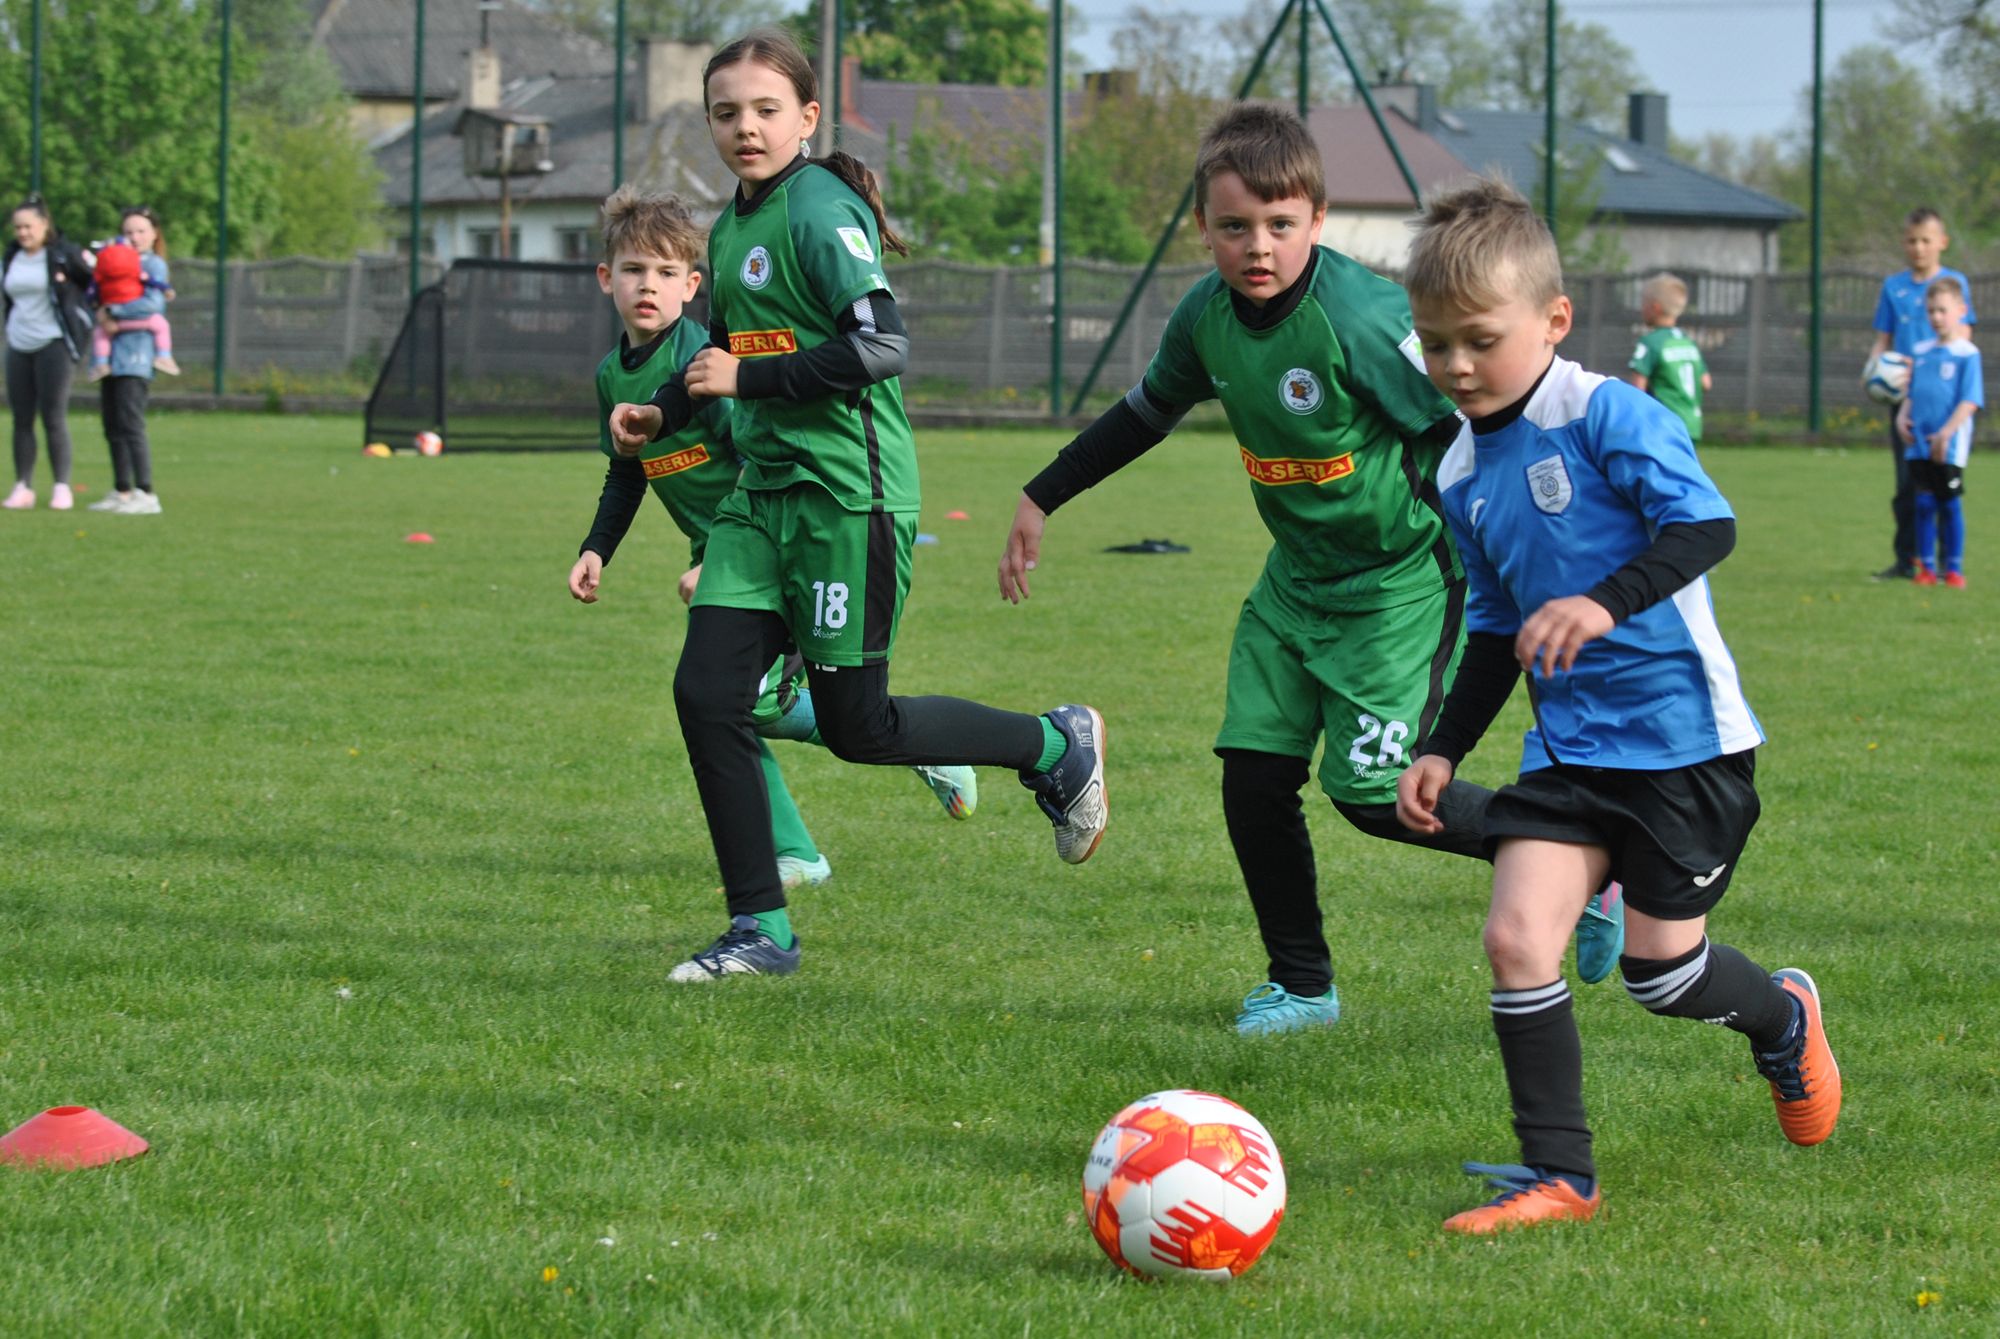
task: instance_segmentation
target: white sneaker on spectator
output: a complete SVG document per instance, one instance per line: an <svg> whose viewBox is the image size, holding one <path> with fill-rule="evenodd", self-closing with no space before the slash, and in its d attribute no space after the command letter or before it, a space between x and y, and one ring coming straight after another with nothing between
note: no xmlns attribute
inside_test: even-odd
<svg viewBox="0 0 2000 1339"><path fill-rule="evenodd" d="M52 486L49 505L51 510L64 511L71 510L74 506L74 499L73 492L68 484L58 483Z"/></svg>
<svg viewBox="0 0 2000 1339"><path fill-rule="evenodd" d="M94 512L116 512L121 510L132 495L112 491L97 501L87 505L86 510Z"/></svg>
<svg viewBox="0 0 2000 1339"><path fill-rule="evenodd" d="M118 515L159 515L162 511L162 506L156 494L145 491L135 491L124 500L117 510Z"/></svg>
<svg viewBox="0 0 2000 1339"><path fill-rule="evenodd" d="M34 505L36 494L27 484L18 482L0 505L0 508L15 510L31 509Z"/></svg>

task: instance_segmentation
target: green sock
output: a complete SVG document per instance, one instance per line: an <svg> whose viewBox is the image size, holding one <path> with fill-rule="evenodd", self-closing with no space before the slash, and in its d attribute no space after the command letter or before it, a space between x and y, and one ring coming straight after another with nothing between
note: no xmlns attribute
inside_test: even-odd
<svg viewBox="0 0 2000 1339"><path fill-rule="evenodd" d="M796 941L790 923L787 909L782 907L769 912L756 914L754 918L762 930L775 941L780 949L789 950L794 947Z"/></svg>
<svg viewBox="0 0 2000 1339"><path fill-rule="evenodd" d="M1037 773L1046 772L1058 762L1067 750L1067 740L1046 716L1038 717L1043 733L1042 751L1035 766L1030 771Z"/></svg>

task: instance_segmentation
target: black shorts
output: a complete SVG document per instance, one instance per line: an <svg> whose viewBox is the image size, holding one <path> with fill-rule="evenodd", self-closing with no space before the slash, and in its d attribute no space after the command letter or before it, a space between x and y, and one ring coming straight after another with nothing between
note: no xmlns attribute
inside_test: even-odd
<svg viewBox="0 0 2000 1339"><path fill-rule="evenodd" d="M1924 459L1910 461L1910 474L1912 487L1915 492L1929 492L1940 501L1948 501L1963 496L1963 467Z"/></svg>
<svg viewBox="0 0 2000 1339"><path fill-rule="evenodd" d="M1494 793L1483 823L1489 856L1504 838L1526 838L1598 846L1611 854L1611 877L1622 883L1624 900L1644 914L1663 920L1686 920L1706 915L1727 889L1761 807L1754 788L1754 749L1678 768L1650 771L1561 766L1530 772Z"/></svg>

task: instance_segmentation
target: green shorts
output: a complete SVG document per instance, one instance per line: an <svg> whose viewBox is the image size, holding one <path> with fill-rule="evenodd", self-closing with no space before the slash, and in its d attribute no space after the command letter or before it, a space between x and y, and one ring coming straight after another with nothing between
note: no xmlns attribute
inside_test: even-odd
<svg viewBox="0 0 2000 1339"><path fill-rule="evenodd" d="M694 605L771 611L785 620L797 649L808 664L849 667L888 659L910 582L917 519L914 513L854 512L841 507L825 490L810 484L775 491L736 490L724 500L713 519Z"/></svg>
<svg viewBox="0 0 2000 1339"><path fill-rule="evenodd" d="M1406 768L1417 743L1431 728L1463 649L1464 585L1458 582L1418 601L1378 610L1334 613L1309 608L1272 581L1267 571L1243 604L1230 653L1224 721L1215 748L1248 750L1311 759L1323 734L1327 742L1319 771L1320 786L1334 801L1360 805L1393 804L1398 776Z"/></svg>

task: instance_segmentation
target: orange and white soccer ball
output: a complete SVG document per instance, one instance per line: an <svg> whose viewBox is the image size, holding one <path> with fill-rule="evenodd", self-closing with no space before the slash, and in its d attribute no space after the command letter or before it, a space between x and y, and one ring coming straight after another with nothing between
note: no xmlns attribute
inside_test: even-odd
<svg viewBox="0 0 2000 1339"><path fill-rule="evenodd" d="M423 431L415 435L414 444L418 452L424 456L437 456L442 453L444 444L440 435L431 431Z"/></svg>
<svg viewBox="0 0 2000 1339"><path fill-rule="evenodd" d="M1286 1206L1286 1180L1278 1150L1268 1131L1252 1114L1225 1098L1194 1090L1170 1090L1144 1096L1117 1113L1099 1134L1085 1166L1082 1188L1086 1217L1094 1237L1113 1262L1140 1277L1193 1277L1225 1281L1249 1269L1274 1239Z"/></svg>

